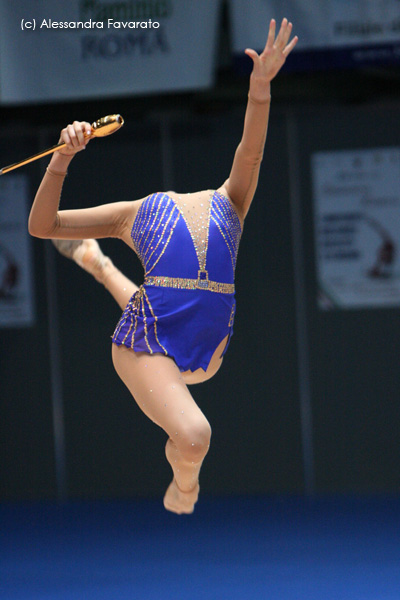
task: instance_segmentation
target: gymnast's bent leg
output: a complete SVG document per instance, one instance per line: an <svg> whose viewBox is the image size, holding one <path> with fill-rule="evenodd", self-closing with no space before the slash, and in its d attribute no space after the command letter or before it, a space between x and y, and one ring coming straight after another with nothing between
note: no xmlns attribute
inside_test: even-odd
<svg viewBox="0 0 400 600"><path fill-rule="evenodd" d="M172 468L174 477L165 495L164 504L167 509L179 514L192 512L199 493L198 477L201 465L209 447L211 432L210 425L194 401L186 385L178 368L173 360L160 354L149 355L145 353L136 353L124 347L118 347L113 344L113 361L117 372L145 414L158 425L165 430L169 438L166 445L166 457ZM96 240L69 241L65 240L53 240L54 245L64 255L72 259L104 285L123 310L138 287L117 269L109 258L104 256Z"/></svg>
<svg viewBox="0 0 400 600"><path fill-rule="evenodd" d="M89 273L100 283L107 289L122 309L125 309L128 302L134 293L138 290L138 286L126 277L113 263L110 258L104 255L97 241L93 239L86 239L82 240L52 240L54 245L59 251L63 255L74 260L81 267Z"/></svg>
<svg viewBox="0 0 400 600"><path fill-rule="evenodd" d="M199 491L198 477L203 460L208 452L211 435L210 425L192 397L175 363L172 359L161 354L150 355L143 352L135 352L128 348L113 344L112 351L113 363L118 374L129 390L143 412L166 432L169 438L166 445L166 457L173 470L173 479L164 497L164 505L166 509L179 514L193 512Z"/></svg>

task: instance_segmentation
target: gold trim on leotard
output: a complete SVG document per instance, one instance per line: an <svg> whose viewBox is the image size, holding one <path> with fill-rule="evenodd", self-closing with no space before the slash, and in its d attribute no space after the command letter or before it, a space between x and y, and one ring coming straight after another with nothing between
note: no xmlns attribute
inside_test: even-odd
<svg viewBox="0 0 400 600"><path fill-rule="evenodd" d="M144 285L148 285L160 287L166 287L178 289L193 290L205 290L219 293L232 294L235 292L235 288L234 284L224 283L212 281L209 280L207 271L203 270L199 270L199 275L198 279L182 278L158 276L145 276ZM206 277L202 276L207 273Z"/></svg>
<svg viewBox="0 0 400 600"><path fill-rule="evenodd" d="M153 324L155 338L158 344L162 349L164 351L165 355L168 355L168 352L160 342L158 337L157 324L158 318L155 314L152 306L146 292L144 288L142 286L143 294L147 302L152 316L154 320L154 326Z"/></svg>

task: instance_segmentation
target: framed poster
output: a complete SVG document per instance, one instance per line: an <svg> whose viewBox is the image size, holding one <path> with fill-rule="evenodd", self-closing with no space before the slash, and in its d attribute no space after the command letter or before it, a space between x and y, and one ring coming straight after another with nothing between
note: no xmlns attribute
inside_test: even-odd
<svg viewBox="0 0 400 600"><path fill-rule="evenodd" d="M400 63L400 9L399 0L310 0L302 2L297 0L235 0L230 0L233 50L236 57L243 56L244 48L251 47L258 51L264 48L268 24L271 18L276 18L278 25L284 16L294 23L294 33L299 36L299 42L285 67L292 70L305 70L356 67L362 65L395 65Z"/></svg>
<svg viewBox="0 0 400 600"><path fill-rule="evenodd" d="M0 178L0 326L4 328L25 327L34 325L34 293L32 277L33 265L30 240L27 227L28 217L28 178L24 175L8 175Z"/></svg>
<svg viewBox="0 0 400 600"><path fill-rule="evenodd" d="M340 308L367 308L400 306L400 148L393 147L316 153L312 157L311 163L313 186L313 198L318 290L318 302L321 309Z"/></svg>
<svg viewBox="0 0 400 600"><path fill-rule="evenodd" d="M214 59L218 37L218 19L220 0L203 0L199 3L185 0L145 0L124 2L108 0L70 0L66 3L55 0L20 0L16 2L0 0L0 101L4 104L76 100L177 91L189 91L207 88L213 84L215 73Z"/></svg>

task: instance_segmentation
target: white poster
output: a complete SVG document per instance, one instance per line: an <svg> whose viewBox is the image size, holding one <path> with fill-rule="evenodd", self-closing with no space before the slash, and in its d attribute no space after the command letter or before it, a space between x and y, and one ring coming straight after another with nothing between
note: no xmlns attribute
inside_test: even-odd
<svg viewBox="0 0 400 600"><path fill-rule="evenodd" d="M34 304L32 278L33 263L31 253L31 246L28 231L28 181L26 175L8 175L0 178L0 328L32 326L34 322Z"/></svg>
<svg viewBox="0 0 400 600"><path fill-rule="evenodd" d="M217 22L220 0L203 0L199 2L184 0L69 0L63 3L56 0L19 0L15 2L0 0L0 102L5 103L23 103L71 99L78 99L196 89L209 87L213 84L215 50L217 41Z"/></svg>
<svg viewBox="0 0 400 600"><path fill-rule="evenodd" d="M356 62L363 59L396 61L400 63L400 0L308 0L303 2L293 0L230 0L233 44L235 54L241 54L245 48L250 47L259 50L264 47L270 18L275 18L279 24L284 16L294 23L294 31L300 38L293 54L311 50L338 49L349 50L349 58Z"/></svg>
<svg viewBox="0 0 400 600"><path fill-rule="evenodd" d="M339 308L400 307L400 147L315 153L312 157L312 167L317 273L319 292L319 305L322 309Z"/></svg>

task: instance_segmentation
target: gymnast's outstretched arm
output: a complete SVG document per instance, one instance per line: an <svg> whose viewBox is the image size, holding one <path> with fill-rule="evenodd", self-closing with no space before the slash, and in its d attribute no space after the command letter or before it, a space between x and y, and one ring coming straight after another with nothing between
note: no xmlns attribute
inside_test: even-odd
<svg viewBox="0 0 400 600"><path fill-rule="evenodd" d="M130 245L130 229L138 207L138 202L117 202L96 207L73 210L59 210L59 205L63 183L70 163L75 154L84 149L90 140L91 128L89 123L76 121L62 130L60 140L68 144L63 150L54 153L37 192L30 214L28 227L31 235L42 238L69 239L98 238L113 237L122 239Z"/></svg>
<svg viewBox="0 0 400 600"><path fill-rule="evenodd" d="M253 49L248 49L244 52L253 60L253 70L251 74L247 106L245 115L243 135L235 154L230 176L223 186L234 204L241 218L244 219L250 207L257 186L260 167L263 156L269 118L270 102L270 84L283 65L287 57L298 41L296 36L289 42L292 31L292 24L284 18L279 33L275 38L276 22L271 20L267 42L263 51L259 56Z"/></svg>

